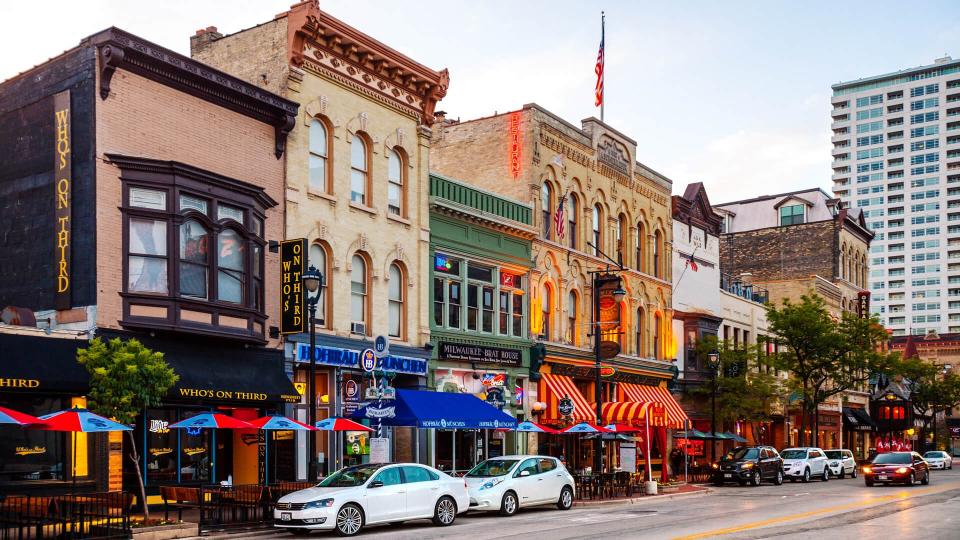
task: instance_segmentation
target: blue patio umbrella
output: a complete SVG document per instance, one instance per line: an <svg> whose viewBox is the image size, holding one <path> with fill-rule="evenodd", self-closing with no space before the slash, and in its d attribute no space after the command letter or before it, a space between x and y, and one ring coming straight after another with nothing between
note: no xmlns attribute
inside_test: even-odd
<svg viewBox="0 0 960 540"><path fill-rule="evenodd" d="M600 426L584 422L569 427L561 431L564 433L609 433L610 430Z"/></svg>

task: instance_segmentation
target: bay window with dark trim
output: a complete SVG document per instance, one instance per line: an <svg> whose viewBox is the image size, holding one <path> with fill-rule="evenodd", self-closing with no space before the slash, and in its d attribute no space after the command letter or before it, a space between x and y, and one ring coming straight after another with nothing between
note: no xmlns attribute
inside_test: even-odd
<svg viewBox="0 0 960 540"><path fill-rule="evenodd" d="M462 330L484 334L519 337L525 337L523 276L498 267L464 260L437 253L434 257L434 271L432 299L434 307L433 327L440 329Z"/></svg>
<svg viewBox="0 0 960 540"><path fill-rule="evenodd" d="M182 164L110 155L111 160L121 168L124 266L124 326L159 328L190 332L212 333L260 342L265 341L264 276L264 223L266 210L277 204L260 188Z"/></svg>

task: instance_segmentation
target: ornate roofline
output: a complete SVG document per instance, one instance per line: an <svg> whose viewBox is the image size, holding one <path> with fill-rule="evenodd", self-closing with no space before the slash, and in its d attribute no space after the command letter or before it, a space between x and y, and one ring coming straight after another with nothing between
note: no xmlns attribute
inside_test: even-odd
<svg viewBox="0 0 960 540"><path fill-rule="evenodd" d="M273 126L275 131L275 155L279 160L285 149L287 134L293 129L299 105L244 81L117 28L112 27L82 40L81 45L90 45L97 49L100 84L100 97L105 100L110 94L112 76L118 68L124 69L186 93Z"/></svg>
<svg viewBox="0 0 960 540"><path fill-rule="evenodd" d="M322 65L346 78L417 112L419 122L428 126L433 124L436 105L446 94L449 83L449 70L434 71L326 13L320 10L318 0L308 0L294 5L283 16L287 17L288 63L300 68L309 60Z"/></svg>

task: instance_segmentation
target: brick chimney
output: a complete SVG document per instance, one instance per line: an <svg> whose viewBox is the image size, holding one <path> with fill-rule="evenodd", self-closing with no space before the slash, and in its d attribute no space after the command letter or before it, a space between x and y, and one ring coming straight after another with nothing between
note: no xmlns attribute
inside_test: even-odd
<svg viewBox="0 0 960 540"><path fill-rule="evenodd" d="M200 29L196 31L195 35L190 37L190 43L191 57L195 57L198 53L202 53L207 47L212 42L223 37L223 34L218 32L216 26L210 26L204 29Z"/></svg>

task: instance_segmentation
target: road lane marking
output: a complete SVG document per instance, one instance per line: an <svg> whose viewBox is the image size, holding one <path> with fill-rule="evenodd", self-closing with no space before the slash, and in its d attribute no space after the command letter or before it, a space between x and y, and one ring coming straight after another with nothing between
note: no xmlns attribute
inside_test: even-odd
<svg viewBox="0 0 960 540"><path fill-rule="evenodd" d="M909 491L901 491L897 494L887 495L860 501L777 517L736 526L708 531L684 536L674 537L674 540L696 540L735 533L781 523L805 519L814 516L885 503L900 500L904 500L916 496L942 492L956 489L957 483L935 488L922 488Z"/></svg>

